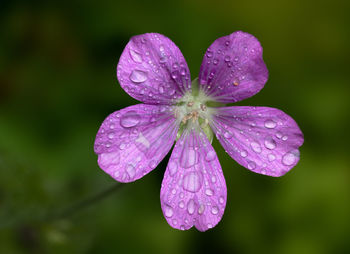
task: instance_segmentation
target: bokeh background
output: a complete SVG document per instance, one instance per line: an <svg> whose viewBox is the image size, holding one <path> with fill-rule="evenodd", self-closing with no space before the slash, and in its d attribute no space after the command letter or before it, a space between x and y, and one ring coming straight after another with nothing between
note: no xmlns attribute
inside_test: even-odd
<svg viewBox="0 0 350 254"><path fill-rule="evenodd" d="M1 0L0 5L0 253L195 253L268 253L297 254L350 253L350 225L349 108L350 9L348 2L339 0L325 1L292 0L272 1L211 1L207 0L153 1L17 1ZM259 94L238 104L276 107L286 112L296 120L305 135L305 142L301 149L301 160L293 170L281 178L273 178L252 173L239 165L228 156L218 143L213 141L225 174L228 190L228 200L223 220L214 228L202 234L194 229L184 232L171 228L163 218L159 200L160 185L169 156L152 172L140 180L120 187L107 193L116 183L98 167L93 149L95 135L104 118L110 113L136 103L119 85L114 72L120 55L131 36L147 32L158 32L166 35L178 45L188 62L193 78L197 76L204 52L213 40L237 30L242 30L257 36L264 49L264 58L270 73L269 81ZM78 203L87 198L89 205L82 207Z"/></svg>

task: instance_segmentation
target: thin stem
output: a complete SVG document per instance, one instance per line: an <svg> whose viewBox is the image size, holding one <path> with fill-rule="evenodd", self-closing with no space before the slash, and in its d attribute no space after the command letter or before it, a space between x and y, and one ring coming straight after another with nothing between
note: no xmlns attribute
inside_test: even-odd
<svg viewBox="0 0 350 254"><path fill-rule="evenodd" d="M49 221L63 219L73 216L76 213L98 202L99 202L108 197L115 192L121 188L125 184L117 183L100 192L94 195L72 205L53 215L48 218Z"/></svg>

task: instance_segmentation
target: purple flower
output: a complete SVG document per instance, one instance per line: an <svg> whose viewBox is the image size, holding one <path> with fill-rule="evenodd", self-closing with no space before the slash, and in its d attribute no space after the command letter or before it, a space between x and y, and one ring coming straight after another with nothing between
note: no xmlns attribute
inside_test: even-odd
<svg viewBox="0 0 350 254"><path fill-rule="evenodd" d="M303 143L303 134L294 120L282 111L273 108L241 106L217 107L226 103L236 102L252 96L262 89L268 78L268 72L262 57L262 48L258 40L250 34L238 31L216 40L207 50L202 62L198 79L191 80L190 73L186 62L179 48L168 38L160 34L150 33L132 37L121 55L117 69L117 77L122 87L129 95L146 104L137 104L115 112L105 119L97 134L94 149L98 156L98 163L101 168L119 182L132 182L142 177L155 168L170 150L175 140L177 140L166 169L162 184L160 197L163 213L168 223L174 228L186 230L194 226L201 232L213 227L221 220L225 209L227 193L225 179L216 153L211 144L214 133L228 154L241 165L254 172L277 177L283 175L296 165L299 160L299 148Z"/></svg>

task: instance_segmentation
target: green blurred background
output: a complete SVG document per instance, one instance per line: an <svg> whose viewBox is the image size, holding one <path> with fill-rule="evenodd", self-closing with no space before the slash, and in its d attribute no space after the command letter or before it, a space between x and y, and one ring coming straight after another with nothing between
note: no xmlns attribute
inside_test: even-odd
<svg viewBox="0 0 350 254"><path fill-rule="evenodd" d="M0 5L0 253L206 253L268 253L297 254L350 253L350 221L349 108L350 7L347 1L311 1L301 0L279 1L211 1L207 0L177 1L76 1L17 1L1 0ZM305 142L301 149L301 160L293 170L282 178L273 178L252 173L239 165L228 156L215 140L214 145L223 168L228 188L228 200L223 220L213 229L202 234L194 229L184 232L171 228L163 218L159 200L160 185L169 156L152 172L140 180L123 186L102 200L62 218L55 216L72 205L114 186L116 182L97 167L97 157L93 151L94 138L101 123L108 114L135 103L119 86L115 73L120 54L131 36L147 32L157 32L168 36L179 46L189 65L193 78L197 77L202 57L207 47L217 38L237 30L242 30L257 36L264 49L264 58L270 73L269 81L259 94L238 104L269 106L281 109L296 119L305 136Z"/></svg>

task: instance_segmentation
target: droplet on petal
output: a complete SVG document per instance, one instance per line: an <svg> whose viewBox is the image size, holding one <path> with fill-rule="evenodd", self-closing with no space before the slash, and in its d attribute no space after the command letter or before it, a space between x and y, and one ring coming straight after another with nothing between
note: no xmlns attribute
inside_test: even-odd
<svg viewBox="0 0 350 254"><path fill-rule="evenodd" d="M271 150L275 148L276 147L276 143L274 139L272 137L268 136L267 138L266 136L264 143L266 148L270 149Z"/></svg>
<svg viewBox="0 0 350 254"><path fill-rule="evenodd" d="M129 77L131 81L133 81L135 83L141 83L146 81L148 77L147 74L147 72L139 70L133 70Z"/></svg>
<svg viewBox="0 0 350 254"><path fill-rule="evenodd" d="M128 111L122 116L120 121L120 125L125 128L130 128L136 126L138 124L139 124L141 118L139 114L138 115L136 111Z"/></svg>
<svg viewBox="0 0 350 254"><path fill-rule="evenodd" d="M132 49L130 49L129 51L131 58L135 61L133 62L140 63L143 61L142 56L141 54L136 51Z"/></svg>
<svg viewBox="0 0 350 254"><path fill-rule="evenodd" d="M276 122L270 119L269 119L265 121L264 125L266 128L271 129L275 128L277 124L276 123Z"/></svg>
<svg viewBox="0 0 350 254"><path fill-rule="evenodd" d="M183 179L183 188L188 191L191 192L195 193L195 192L199 191L202 185L202 176L198 173L193 171L186 174Z"/></svg>
<svg viewBox="0 0 350 254"><path fill-rule="evenodd" d="M165 205L165 207L164 212L165 216L169 218L173 216L173 208L171 206L167 205Z"/></svg>
<svg viewBox="0 0 350 254"><path fill-rule="evenodd" d="M253 151L257 153L261 153L262 149L261 151L261 147L259 143L254 141L252 142L251 143L251 147Z"/></svg>

